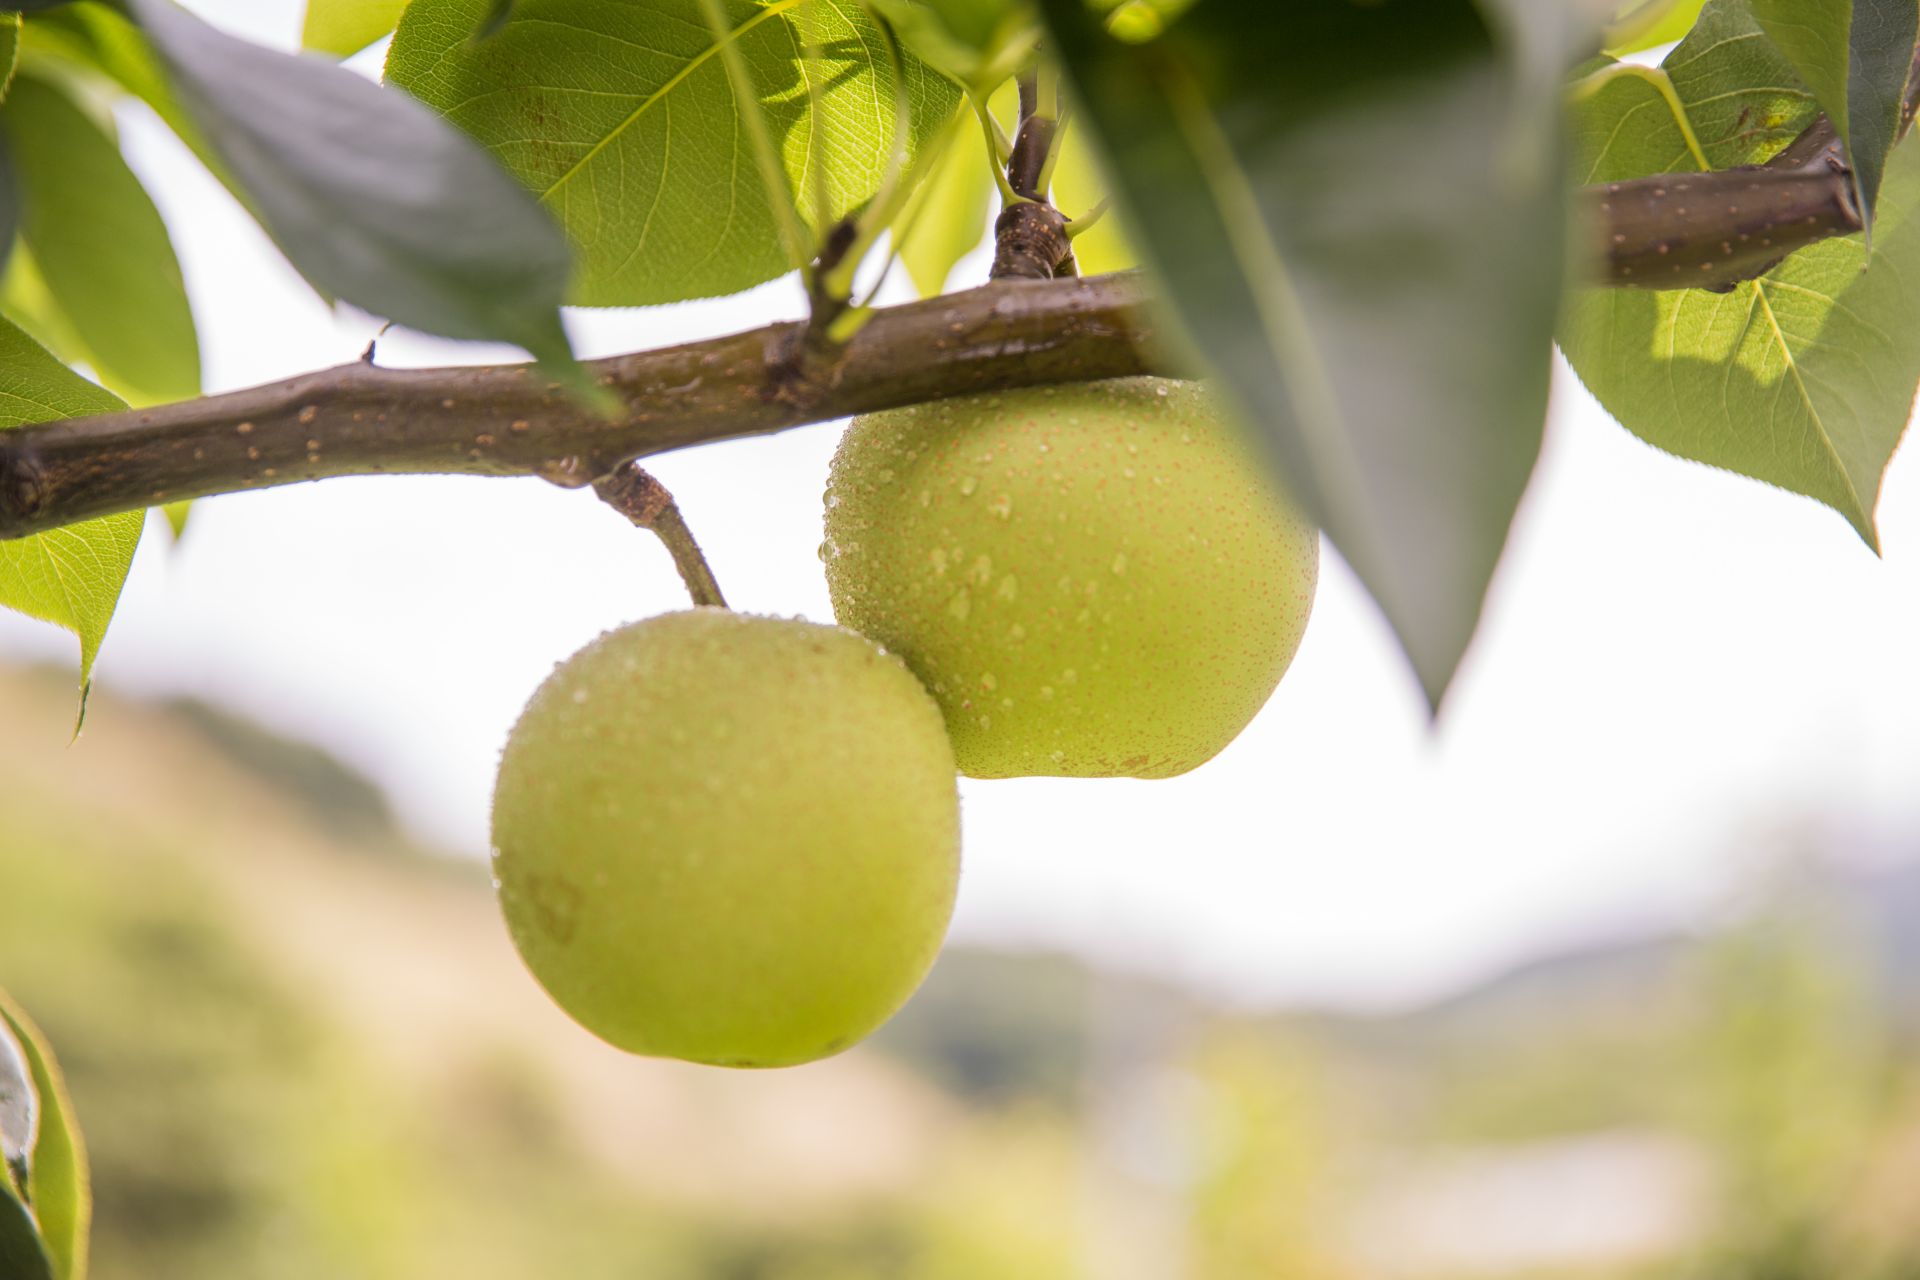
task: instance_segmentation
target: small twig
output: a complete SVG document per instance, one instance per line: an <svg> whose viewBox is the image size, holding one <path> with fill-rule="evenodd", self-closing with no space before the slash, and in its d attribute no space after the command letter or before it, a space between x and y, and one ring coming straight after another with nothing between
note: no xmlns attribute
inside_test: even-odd
<svg viewBox="0 0 1920 1280"><path fill-rule="evenodd" d="M1064 216L1049 203L1043 181L1050 165L1057 123L1045 110L1047 95L1042 94L1037 74L1030 70L1017 77L1021 115L1006 164L1003 209L995 224L996 253L989 274L990 279L1052 279L1072 260Z"/></svg>
<svg viewBox="0 0 1920 1280"><path fill-rule="evenodd" d="M1087 212L1070 220L1065 233L1070 240L1092 229L1109 210L1111 202L1110 197L1103 197Z"/></svg>
<svg viewBox="0 0 1920 1280"><path fill-rule="evenodd" d="M654 533L669 552L695 606L728 608L714 574L669 491L649 472L635 462L628 462L594 483L594 492L607 504L636 526Z"/></svg>
<svg viewBox="0 0 1920 1280"><path fill-rule="evenodd" d="M1007 181L1015 193L1028 200L1044 201L1047 197L1042 182L1052 151L1056 128L1056 119L1040 110L1041 100L1036 72L1028 71L1019 76L1020 118L1007 162Z"/></svg>

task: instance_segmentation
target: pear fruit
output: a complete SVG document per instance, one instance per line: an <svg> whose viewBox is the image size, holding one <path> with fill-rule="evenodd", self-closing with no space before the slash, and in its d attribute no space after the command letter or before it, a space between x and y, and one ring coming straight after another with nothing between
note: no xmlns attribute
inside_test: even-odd
<svg viewBox="0 0 1920 1280"><path fill-rule="evenodd" d="M846 431L831 467L822 553L836 618L902 656L942 706L960 771L981 779L1028 775L1167 777L1191 770L1224 749L1263 706L1291 661L1307 624L1317 578L1318 533L1286 502L1217 398L1198 383L1134 378L963 397L861 416Z"/></svg>
<svg viewBox="0 0 1920 1280"><path fill-rule="evenodd" d="M938 708L903 663L864 638L836 627L701 608L654 618L608 633L554 670L508 736L493 804L494 868L503 915L524 962L556 1002L589 1031L631 1052L728 1066L781 1067L827 1056L859 1040L887 1019L919 985L942 943L955 897L960 847L954 762Z"/></svg>

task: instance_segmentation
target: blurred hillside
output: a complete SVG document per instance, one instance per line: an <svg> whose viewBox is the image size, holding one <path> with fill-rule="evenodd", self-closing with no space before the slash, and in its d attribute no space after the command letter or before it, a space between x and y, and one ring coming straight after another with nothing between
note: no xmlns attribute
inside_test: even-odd
<svg viewBox="0 0 1920 1280"><path fill-rule="evenodd" d="M1909 1036L1920 1017L1920 868L1839 873L1810 856L1707 936L1655 936L1541 959L1434 1006L1391 1017L1226 1010L1175 986L1093 971L1066 958L949 949L926 988L871 1045L805 1069L740 1074L630 1058L603 1046L558 1014L522 970L495 915L484 867L411 847L376 787L330 757L200 703L148 705L97 695L84 738L67 748L72 692L66 675L0 670L0 981L40 1020L63 1057L97 1168L96 1274L106 1280L317 1277L1001 1278L1728 1277L1884 1280L1920 1276L1920 1100Z"/></svg>

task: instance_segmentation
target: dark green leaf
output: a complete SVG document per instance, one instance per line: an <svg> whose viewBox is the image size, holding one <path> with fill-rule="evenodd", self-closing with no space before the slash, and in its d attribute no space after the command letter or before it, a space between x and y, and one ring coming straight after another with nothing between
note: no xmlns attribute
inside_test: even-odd
<svg viewBox="0 0 1920 1280"><path fill-rule="evenodd" d="M1911 0L1750 0L1752 13L1774 44L1788 57L1814 93L1847 147L1862 214L1871 220L1888 156L1899 133L1903 94L1920 29L1920 7Z"/></svg>
<svg viewBox="0 0 1920 1280"><path fill-rule="evenodd" d="M111 388L136 405L186 399L200 394L199 349L182 277L164 224L111 137L51 82L23 75L0 115L0 129L8 138L22 195L21 233L45 284L82 348L79 354Z"/></svg>
<svg viewBox="0 0 1920 1280"><path fill-rule="evenodd" d="M84 695L94 661L122 590L144 522L144 513L136 512L94 520L21 539L0 541L0 607L8 607L75 632L81 644L80 679ZM117 397L74 373L12 324L0 319L0 429L60 418L108 412L124 407Z"/></svg>
<svg viewBox="0 0 1920 1280"><path fill-rule="evenodd" d="M0 103L4 103L18 60L22 19L16 14L0 14Z"/></svg>
<svg viewBox="0 0 1920 1280"><path fill-rule="evenodd" d="M1098 133L1139 249L1158 270L1160 289L1266 442L1290 488L1366 582L1399 634L1430 698L1439 700L1476 626L1480 604L1540 446L1549 372L1547 336L1559 307L1564 239L1564 179L1558 158L1514 166L1511 127L1517 86L1477 9L1465 0L1394 0L1372 5L1205 0L1152 43L1125 45L1107 36L1079 0L1044 0L1055 47L1072 71L1087 126Z"/></svg>
<svg viewBox="0 0 1920 1280"><path fill-rule="evenodd" d="M556 365L571 360L558 312L571 266L565 240L550 220L482 149L418 104L328 62L276 53L217 31L166 0L123 0L169 71L177 95L246 201L295 266L320 290L410 327L450 337L509 341Z"/></svg>
<svg viewBox="0 0 1920 1280"><path fill-rule="evenodd" d="M45 1251L33 1217L10 1189L0 1186L0 1276L8 1280L56 1280L52 1264Z"/></svg>
<svg viewBox="0 0 1920 1280"><path fill-rule="evenodd" d="M54 1280L83 1280L86 1275L91 1204L86 1157L62 1075L52 1051L34 1024L0 991L0 1026L9 1029L27 1059L40 1110L36 1139L30 1161L29 1197Z"/></svg>
<svg viewBox="0 0 1920 1280"><path fill-rule="evenodd" d="M1878 543L1873 516L1882 474L1907 423L1920 373L1920 347L1907 336L1920 329L1920 296L1910 286L1920 271L1920 151L1910 146L1894 152L1871 254L1857 236L1798 251L1764 277L1723 294L1696 291L1589 290L1573 300L1559 334L1567 359L1598 400L1629 430L1663 449L1814 497L1838 510L1870 545ZM1581 180L1595 182L1723 168L1764 159L1809 123L1816 109L1790 63L1762 34L1740 0L1715 0L1663 69L1610 67L1576 84L1573 94Z"/></svg>
<svg viewBox="0 0 1920 1280"><path fill-rule="evenodd" d="M567 228L581 257L571 301L598 306L654 304L734 292L782 275L792 268L742 124L741 109L697 0L521 0L501 31L481 43L470 40L490 0L414 0L394 38L387 75L489 146ZM878 33L855 0L816 0L822 59L807 61L804 35L790 19L798 0L727 0L727 14L801 211L812 216L815 156L823 156L830 213L837 218L869 200L884 177L895 127L893 76ZM914 151L951 118L960 98L952 83L909 56L905 89L912 110ZM806 75L812 78L820 109L811 110Z"/></svg>

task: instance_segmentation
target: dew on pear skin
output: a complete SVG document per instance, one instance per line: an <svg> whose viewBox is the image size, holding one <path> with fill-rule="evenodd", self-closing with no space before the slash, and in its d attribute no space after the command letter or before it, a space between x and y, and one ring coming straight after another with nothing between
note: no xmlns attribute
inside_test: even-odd
<svg viewBox="0 0 1920 1280"><path fill-rule="evenodd" d="M893 483L896 474L892 468L881 468L876 474L877 481L884 485Z"/></svg>
<svg viewBox="0 0 1920 1280"><path fill-rule="evenodd" d="M1039 695L1042 700L1050 700L1054 697L1055 691L1051 685L1042 685L1039 690Z"/></svg>
<svg viewBox="0 0 1920 1280"><path fill-rule="evenodd" d="M983 731L991 728L991 717L983 715L977 718L979 726Z"/></svg>
<svg viewBox="0 0 1920 1280"><path fill-rule="evenodd" d="M982 674L980 681L982 688L990 693L998 688L996 677L991 672Z"/></svg>
<svg viewBox="0 0 1920 1280"><path fill-rule="evenodd" d="M1012 601L1016 599L1018 592L1018 582L1014 575L1009 574L1002 578L996 590L996 594L1001 600Z"/></svg>
<svg viewBox="0 0 1920 1280"><path fill-rule="evenodd" d="M969 617L971 608L970 594L967 588L963 586L950 600L948 606L948 613L957 620L964 621Z"/></svg>
<svg viewBox="0 0 1920 1280"><path fill-rule="evenodd" d="M958 489L962 496L971 496L977 488L977 478L970 475L961 478L958 484Z"/></svg>
<svg viewBox="0 0 1920 1280"><path fill-rule="evenodd" d="M936 576L944 576L949 566L949 561L947 553L942 548L934 548L930 554L930 562Z"/></svg>
<svg viewBox="0 0 1920 1280"><path fill-rule="evenodd" d="M918 497L919 505L923 508L931 507L932 495L929 489L924 488L919 491Z"/></svg>
<svg viewBox="0 0 1920 1280"><path fill-rule="evenodd" d="M589 694L586 688L582 687L578 687L573 690L571 694L571 700L574 705L585 705L589 700Z"/></svg>
<svg viewBox="0 0 1920 1280"><path fill-rule="evenodd" d="M971 569L971 576L977 584L985 586L991 583L993 575L991 558L985 555L976 556Z"/></svg>
<svg viewBox="0 0 1920 1280"><path fill-rule="evenodd" d="M1116 575L1125 575L1128 564L1127 557L1124 552L1120 552L1115 555L1111 565L1112 572Z"/></svg>
<svg viewBox="0 0 1920 1280"><path fill-rule="evenodd" d="M989 505L990 512L1001 519L1005 520L1010 518L1012 509L1012 500L1010 495L1003 493L995 498Z"/></svg>

